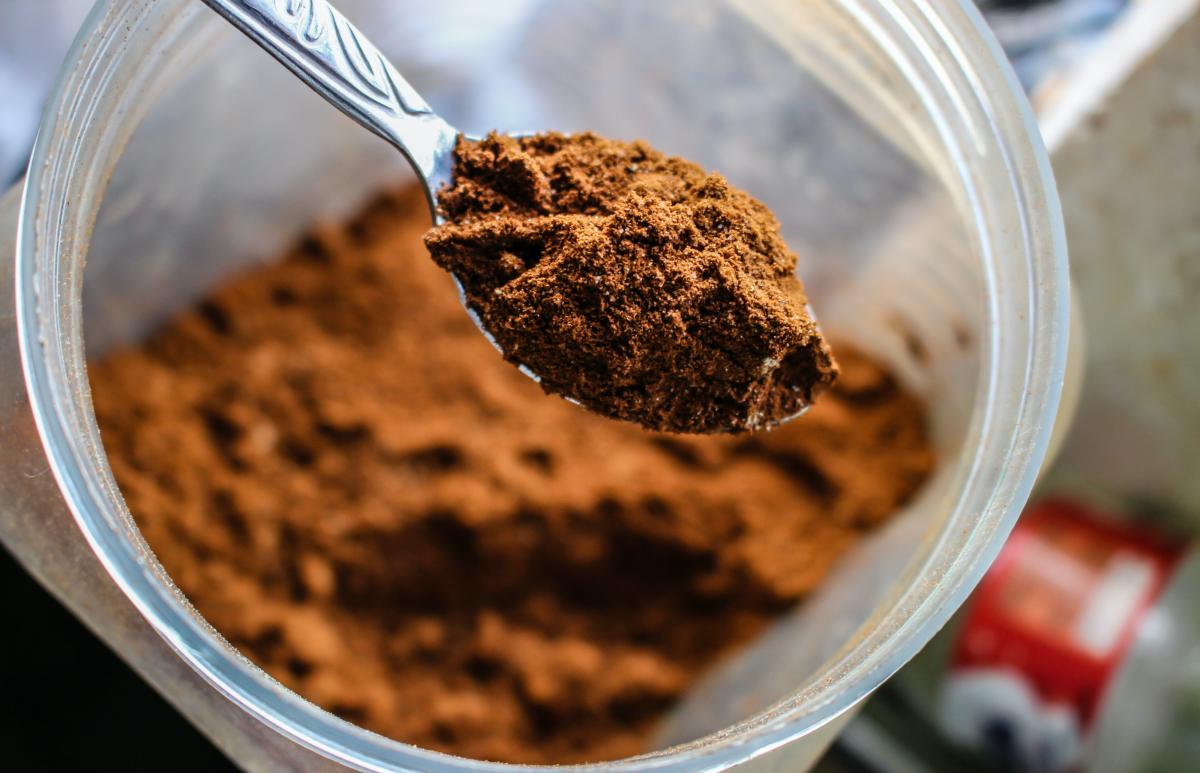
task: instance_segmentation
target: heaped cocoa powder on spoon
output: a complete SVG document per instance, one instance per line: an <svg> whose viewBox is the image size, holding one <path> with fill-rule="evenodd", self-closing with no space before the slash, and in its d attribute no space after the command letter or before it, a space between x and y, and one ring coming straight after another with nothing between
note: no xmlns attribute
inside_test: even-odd
<svg viewBox="0 0 1200 773"><path fill-rule="evenodd" d="M568 397L604 416L636 422L651 429L685 433L735 432L769 427L798 413L833 382L838 370L818 327L809 314L803 286L796 275L796 256L787 249L774 216L763 204L687 160L666 156L641 142L618 142L587 133L572 135L550 133L517 139L493 133L481 141L460 140L456 150L453 185L438 194L443 224L425 237L433 259L459 279L469 305L508 359L533 371L546 391Z"/></svg>
<svg viewBox="0 0 1200 773"><path fill-rule="evenodd" d="M875 361L840 343L841 379L806 415L770 433L718 438L658 434L592 414L542 391L498 356L464 312L450 278L430 261L420 242L430 220L421 191L413 189L382 196L349 223L320 225L277 262L233 279L139 346L112 353L90 367L96 413L112 469L142 533L173 580L221 635L281 682L331 712L389 737L470 757L532 764L612 759L644 751L657 719L704 669L812 591L841 555L909 499L932 467L921 407Z"/></svg>

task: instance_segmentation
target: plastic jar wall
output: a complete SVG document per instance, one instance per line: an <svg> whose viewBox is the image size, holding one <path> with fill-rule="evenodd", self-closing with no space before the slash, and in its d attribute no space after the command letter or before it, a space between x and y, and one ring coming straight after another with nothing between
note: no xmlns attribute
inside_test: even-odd
<svg viewBox="0 0 1200 773"><path fill-rule="evenodd" d="M340 2L442 114L466 130L542 127L640 137L723 172L771 206L781 219L824 325L883 356L928 403L941 463L935 478L899 519L849 558L848 566L811 603L810 624L791 649L805 666L760 705L714 706L713 721L675 723L680 746L603 766L607 769L800 768L816 756L837 720L921 648L966 596L997 551L1028 494L1047 447L1063 379L1067 331L1067 273L1061 223L1044 151L1018 87L973 9L948 0L798 3L770 0L616 0L407 3ZM494 767L430 752L375 736L314 707L275 683L221 640L174 589L137 532L108 469L89 401L84 356L138 337L228 273L272 253L315 217L338 214L404 171L400 156L337 114L194 0L101 0L81 33L42 125L15 227L15 199L0 201L0 281L15 281L16 295L0 298L0 356L23 367L0 371L0 536L22 562L243 766L348 766L366 769L482 770ZM6 228L17 230L15 261L8 260Z"/></svg>

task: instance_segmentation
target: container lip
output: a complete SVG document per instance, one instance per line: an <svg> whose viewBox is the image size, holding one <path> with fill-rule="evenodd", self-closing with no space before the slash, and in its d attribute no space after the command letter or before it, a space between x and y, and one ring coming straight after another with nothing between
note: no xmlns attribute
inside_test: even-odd
<svg viewBox="0 0 1200 773"><path fill-rule="evenodd" d="M905 612L907 619L885 635L894 641L883 656L856 663L843 674L837 692L678 747L631 759L566 768L577 770L677 770L720 769L739 764L819 729L859 702L921 649L966 598L1001 547L1030 492L1049 441L1065 371L1068 322L1068 282L1065 237L1050 165L1031 108L978 11L965 0L879 0L880 11L897 19L920 20L911 30L933 30L923 45L950 48L947 58L975 84L990 130L981 151L1003 155L1022 219L1014 225L1029 235L1026 254L1040 280L1030 288L1028 324L1043 348L1026 353L1024 393L1013 426L993 428L1010 436L1027 460L1017 473L1001 475L986 518L975 527L991 531L970 555L959 555L947 575L951 587L939 586ZM351 767L366 770L547 770L551 768L466 760L387 739L333 717L285 689L243 659L188 612L184 601L165 586L105 510L103 491L68 407L72 401L88 402L88 394L69 389L65 354L57 347L68 333L58 310L64 300L50 256L37 254L40 232L47 228L45 200L58 154L68 141L63 123L72 116L83 70L94 63L98 37L119 34L108 21L118 14L116 0L100 0L83 25L46 108L23 191L17 237L16 306L20 355L32 411L53 474L82 532L106 570L139 611L182 658L220 692L261 721L297 743ZM149 3L127 5L126 13L144 13ZM69 352L82 366L82 352ZM1042 387L1030 389L1034 374Z"/></svg>

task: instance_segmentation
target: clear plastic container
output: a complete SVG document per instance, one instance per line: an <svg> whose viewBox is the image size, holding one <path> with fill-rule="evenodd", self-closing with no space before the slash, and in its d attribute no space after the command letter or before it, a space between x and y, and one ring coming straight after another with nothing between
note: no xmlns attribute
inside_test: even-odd
<svg viewBox="0 0 1200 773"><path fill-rule="evenodd" d="M887 769L887 752L914 739L914 770L1019 770L1028 773L1171 773L1200 770L1200 570L1200 548L1177 533L1157 531L1123 507L1113 512L1091 500L1051 495L1026 510L1021 537L1011 537L985 583L991 583L954 616L924 650L889 683L878 707L874 701L847 731L847 739L870 769Z"/></svg>
<svg viewBox="0 0 1200 773"><path fill-rule="evenodd" d="M803 668L781 669L777 694L729 701L719 695L671 723L678 746L600 767L619 770L802 769L815 758L848 711L919 650L960 604L996 553L1028 495L1048 446L1064 375L1068 320L1066 253L1051 175L1027 104L973 7L946 0L788 2L784 0L644 0L376 2L343 0L338 5L375 39L435 108L463 130L553 128L639 138L723 172L769 204L780 217L824 326L884 357L929 404L939 471L902 516L861 547L809 605L808 624L790 651ZM90 405L84 357L140 336L230 272L270 256L316 217L343 214L377 187L406 173L399 155L331 109L195 0L101 0L81 32L43 122L21 202L15 262L8 255L16 199L0 202L0 282L15 281L16 292L0 298L0 537L30 570L239 763L251 769L353 767L361 769L490 770L497 766L433 753L374 735L322 711L279 685L225 643L178 593L141 538L111 477Z"/></svg>

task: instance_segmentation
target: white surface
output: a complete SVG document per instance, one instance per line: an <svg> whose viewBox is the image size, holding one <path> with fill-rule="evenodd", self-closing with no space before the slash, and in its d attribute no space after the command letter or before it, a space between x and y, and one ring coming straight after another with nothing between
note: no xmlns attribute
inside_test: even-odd
<svg viewBox="0 0 1200 773"><path fill-rule="evenodd" d="M1182 526L1200 527L1200 478L1193 469L1200 456L1200 233L1200 0L1160 0L1138 4L1074 77L1062 83L1044 119L1066 223L1073 279L1088 333L1089 354L1076 422L1052 476L1057 487L1128 503L1150 502L1175 514Z"/></svg>

